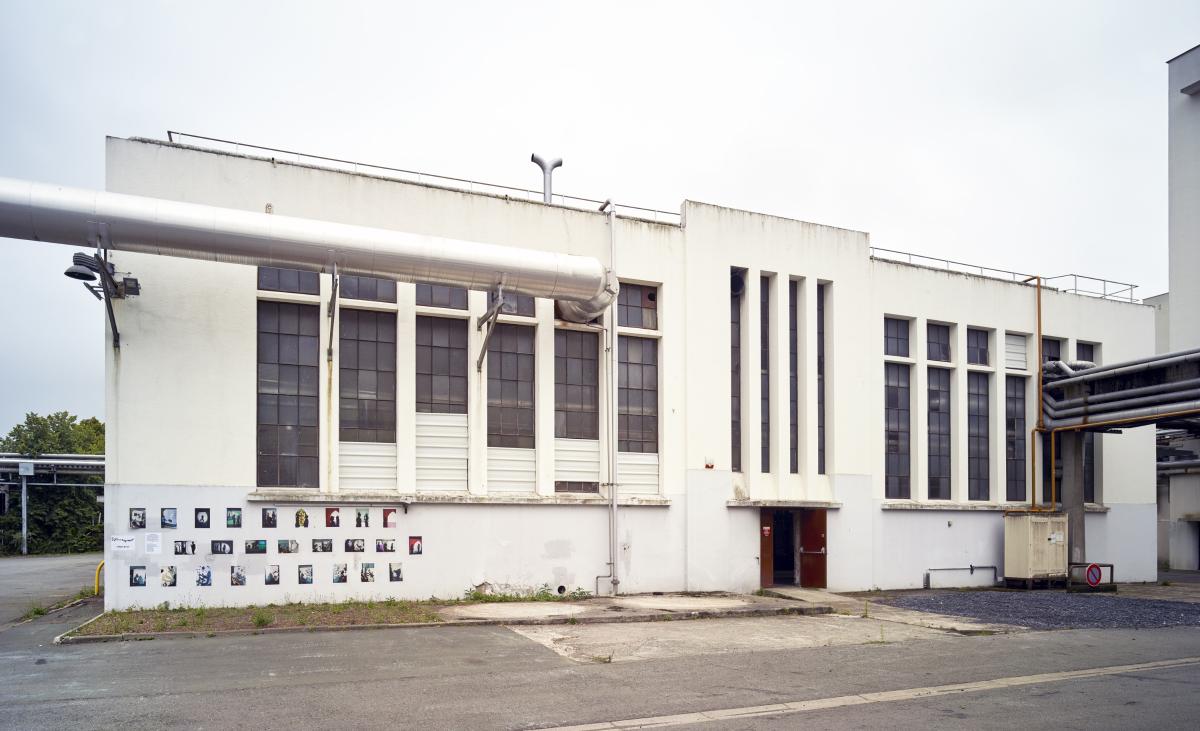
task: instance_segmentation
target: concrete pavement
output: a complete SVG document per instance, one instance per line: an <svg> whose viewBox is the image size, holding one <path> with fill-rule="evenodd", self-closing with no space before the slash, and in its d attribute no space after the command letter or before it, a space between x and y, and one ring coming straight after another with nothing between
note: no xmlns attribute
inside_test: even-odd
<svg viewBox="0 0 1200 731"><path fill-rule="evenodd" d="M0 558L0 628L10 624L36 606L47 607L75 595L83 588L93 586L95 569L104 556L100 553L66 555L11 557Z"/></svg>

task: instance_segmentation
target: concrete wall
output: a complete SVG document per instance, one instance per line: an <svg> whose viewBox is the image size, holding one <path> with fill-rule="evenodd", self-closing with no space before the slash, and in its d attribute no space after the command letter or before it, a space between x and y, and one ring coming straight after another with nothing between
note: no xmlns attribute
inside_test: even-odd
<svg viewBox="0 0 1200 731"><path fill-rule="evenodd" d="M1173 351L1200 346L1200 285L1196 282L1200 274L1200 206L1195 205L1200 198L1200 87L1194 87L1200 80L1200 46L1168 62L1169 225L1170 259L1169 289L1171 300L1170 342ZM1191 93L1181 93L1187 87Z"/></svg>
<svg viewBox="0 0 1200 731"><path fill-rule="evenodd" d="M1035 331L1034 292L1029 286L871 259L867 234L687 201L680 226L618 219L616 269L622 281L657 285L660 328L653 332L622 328L621 333L657 338L660 344L660 462L658 491L650 496L619 492L618 569L622 591L753 590L759 583L758 504L828 508L828 577L832 589L918 587L929 567L1000 564L1003 510L1028 504L1004 500L1004 376L1027 375L1027 425L1035 423L1033 339L1027 369L1009 372L1003 361L1003 334ZM173 556L145 556L142 535L133 554L109 555L109 606L158 603L164 591L183 603L247 603L301 596L453 596L479 582L528 588L546 584L593 590L595 575L607 573L607 510L591 499L554 494L552 330L557 327L551 303L539 301L536 317L519 321L538 327L536 480L528 494L494 494L488 488L484 379L470 374L468 490L452 495L420 495L415 486L414 391L406 372L414 360L413 328L416 314L474 318L486 309L485 293L471 293L466 313L416 307L413 286L401 283L396 305L342 301L339 305L396 311L398 320L397 469L395 488L371 492L343 489L338 473L337 367L320 379L320 488L296 491L257 489L255 461L255 311L257 299L327 303L331 280L323 275L321 297L256 291L254 268L118 253L116 265L141 279L143 295L116 303L123 348L108 355L108 534L128 535L128 508L147 507L154 527L160 506L180 509L179 539L192 540L190 507L246 507L234 558L187 557L189 571L203 559L214 565L214 587L180 589L193 576L182 570L175 589L128 587L128 565L162 564ZM604 215L144 141L109 140L109 190L300 216L609 258L608 224ZM1089 541L1098 558L1130 567L1124 576L1153 579L1154 463L1152 432L1144 429L1100 437L1099 498L1110 511L1089 515L1089 528L1120 539ZM404 586L388 586L384 558L367 554L343 555L340 548L350 529L305 528L302 538L335 538L335 554L276 555L274 541L295 532L284 519L302 504L318 517L326 505L382 507L413 503L395 536L424 535L427 553L406 562ZM1109 362L1151 353L1154 347L1152 308L1047 291L1044 298L1045 334L1064 339L1070 353L1079 339L1098 344L1101 359ZM911 320L912 414L912 496L906 500L885 500L883 486L883 316ZM949 502L926 498L925 327L930 320L952 325L953 489ZM986 371L991 379L991 497L983 502L966 500L966 373ZM743 470L734 473L730 463L729 267L747 269L743 311ZM761 470L759 293L761 276L769 277L770 467ZM788 281L798 285L799 469L790 471ZM817 473L817 283L826 283L826 471ZM328 565L376 559L375 585L328 585ZM991 331L991 363L977 368L964 361L967 326ZM259 507L276 505L282 526L266 535L255 529ZM229 565L243 559L257 588L228 586ZM296 587L294 567L311 559L316 570L314 587ZM280 564L284 589L262 586L260 565ZM241 540L271 539L267 556L242 556ZM937 583L974 584L983 576L946 573ZM481 340L471 327L471 360ZM324 317L320 348L330 345Z"/></svg>

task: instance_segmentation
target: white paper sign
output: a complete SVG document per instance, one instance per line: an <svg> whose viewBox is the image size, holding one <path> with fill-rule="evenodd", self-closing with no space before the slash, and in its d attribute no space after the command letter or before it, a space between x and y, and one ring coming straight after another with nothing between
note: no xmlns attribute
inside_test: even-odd
<svg viewBox="0 0 1200 731"><path fill-rule="evenodd" d="M145 533L145 553L149 555L152 554L161 554L162 540L162 533Z"/></svg>
<svg viewBox="0 0 1200 731"><path fill-rule="evenodd" d="M110 538L110 550L115 553L120 552L133 552L135 549L135 544L136 540L135 536L129 535L112 535Z"/></svg>

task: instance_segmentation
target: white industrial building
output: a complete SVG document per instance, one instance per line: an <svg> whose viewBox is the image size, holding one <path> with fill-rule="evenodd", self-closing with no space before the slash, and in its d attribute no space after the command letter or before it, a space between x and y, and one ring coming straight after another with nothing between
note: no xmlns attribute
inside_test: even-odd
<svg viewBox="0 0 1200 731"><path fill-rule="evenodd" d="M239 604L393 597L456 597L472 586L600 591L750 591L778 582L843 590L990 584L1003 568L1003 514L1048 499L1042 444L1031 457L1031 431L1037 423L1037 290L1016 275L968 273L901 262L871 248L867 234L687 200L676 217L622 208L616 214L380 174L144 139L108 139L106 188L111 192L596 259L615 273L621 293L595 322L570 322L552 299L509 297L484 350L490 292L368 278L370 266L344 267L335 297L333 274L119 251L108 254L119 276L137 278L141 293L113 302L120 344L107 354L106 607ZM1119 581L1155 580L1155 436L1152 428L1095 436L1088 446L1087 560L1114 562ZM1117 362L1154 352L1154 310L1142 304L1063 291L1050 282L1041 302L1045 358ZM606 351L607 333L616 331L616 353Z"/></svg>

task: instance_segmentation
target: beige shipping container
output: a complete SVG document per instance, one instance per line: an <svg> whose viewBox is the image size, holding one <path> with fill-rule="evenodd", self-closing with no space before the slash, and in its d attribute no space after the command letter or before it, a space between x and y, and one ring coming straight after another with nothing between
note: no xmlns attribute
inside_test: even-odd
<svg viewBox="0 0 1200 731"><path fill-rule="evenodd" d="M1068 569L1067 550L1067 517L1061 513L1014 513L1005 514L1004 551L1005 556L1004 575L1006 580L1017 579L1033 579L1066 578Z"/></svg>

